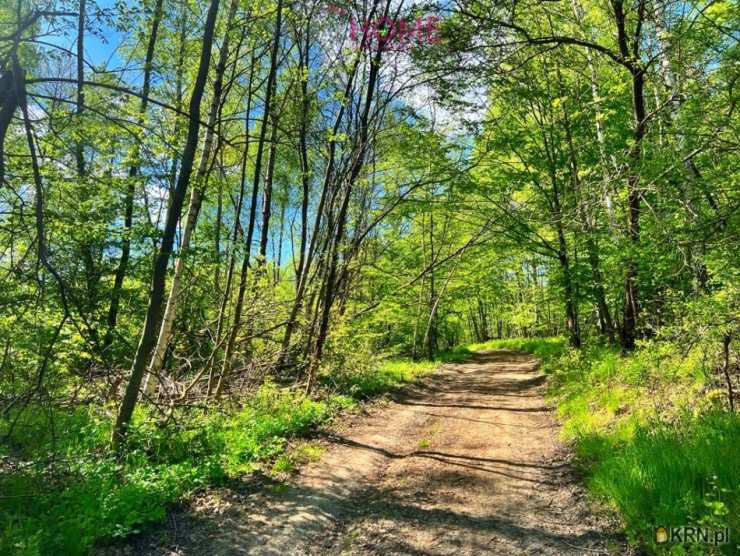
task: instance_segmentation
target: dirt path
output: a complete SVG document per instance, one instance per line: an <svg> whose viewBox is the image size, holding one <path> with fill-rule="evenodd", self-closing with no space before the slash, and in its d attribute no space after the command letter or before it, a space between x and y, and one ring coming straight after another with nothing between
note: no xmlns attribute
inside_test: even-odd
<svg viewBox="0 0 740 556"><path fill-rule="evenodd" d="M543 378L533 357L519 353L501 350L478 353L470 362L447 365L388 404L376 407L354 425L330 435L328 449L320 461L307 465L290 485L239 493L225 488L199 501L196 510L174 514L167 533L137 550L152 554L502 554L571 554L622 553L622 545L603 520L589 514L583 494L567 462L567 454L559 444L556 423L542 396Z"/></svg>

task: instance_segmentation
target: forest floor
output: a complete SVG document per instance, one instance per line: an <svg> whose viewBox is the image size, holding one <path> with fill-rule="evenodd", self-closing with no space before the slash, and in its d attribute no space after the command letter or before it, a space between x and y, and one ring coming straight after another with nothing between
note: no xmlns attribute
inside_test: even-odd
<svg viewBox="0 0 740 556"><path fill-rule="evenodd" d="M283 483L255 476L238 484L211 490L173 512L159 530L139 537L125 548L113 549L119 554L217 555L246 554L545 554L625 554L625 544L612 520L590 507L578 477L569 462L569 453L558 440L558 425L543 396L544 378L534 357L514 351L492 350L477 353L467 362L443 365L438 371L403 389L393 400L371 404L366 411L334 425L323 434L324 454Z"/></svg>

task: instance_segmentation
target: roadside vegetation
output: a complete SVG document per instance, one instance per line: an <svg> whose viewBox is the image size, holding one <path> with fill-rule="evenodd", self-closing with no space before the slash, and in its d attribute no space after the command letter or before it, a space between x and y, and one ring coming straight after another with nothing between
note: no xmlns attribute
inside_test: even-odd
<svg viewBox="0 0 740 556"><path fill-rule="evenodd" d="M0 554L81 553L99 541L121 538L164 516L167 505L209 485L261 470L281 473L297 463L290 447L348 408L424 374L441 361L468 356L455 346L498 338L564 337L567 345L530 339L519 345L543 356L565 431L589 474L589 487L619 509L632 539L650 547L649 528L657 522L730 523L738 515L737 488L728 473L736 458L740 379L740 44L737 0L455 0L18 0L0 2Z"/></svg>
<svg viewBox="0 0 740 556"><path fill-rule="evenodd" d="M630 542L656 552L663 550L656 542L655 528L687 525L740 531L740 482L737 475L740 458L740 414L727 412L727 395L713 368L708 365L706 351L699 345L686 349L676 343L655 341L641 343L637 350L624 357L618 349L605 345L593 345L580 350L569 348L564 338L498 340L469 346L471 350L505 348L522 350L541 358L543 370L548 378L548 391L562 425L562 438L572 444L590 492L619 513ZM702 545L694 548L699 553L712 553L713 548ZM673 546L674 554L693 553L681 546ZM722 548L728 555L735 552L732 544Z"/></svg>
<svg viewBox="0 0 740 556"><path fill-rule="evenodd" d="M85 554L95 544L117 541L163 519L170 504L184 501L204 488L242 478L256 471L278 476L320 455L321 447L298 440L311 437L340 413L354 410L360 402L389 392L434 370L440 362L393 359L375 360L361 369L348 370L331 378L322 376L325 386L311 399L303 391L266 381L254 393L237 402L242 409L226 412L215 405L170 416L166 423L140 409L136 414L126 457L119 461L105 450L111 434L110 413L98 408L79 408L72 413L60 411L37 419L38 411L23 411L4 452L0 452L0 461L24 462L0 475L0 554ZM0 435L7 431L8 421L2 421ZM50 432L47 425L49 419L55 424Z"/></svg>
<svg viewBox="0 0 740 556"><path fill-rule="evenodd" d="M105 451L110 437L110 415L105 410L86 408L37 417L38 411L25 411L14 428L9 451L0 452L0 463L12 454L14 460L28 463L0 476L0 554L85 554L93 545L122 539L164 519L167 508L175 502L182 502L207 487L243 478L256 471L276 476L320 455L321 447L297 442L302 438L310 438L336 416L356 408L359 403L394 390L434 370L441 361L381 360L334 378L321 377L326 386L312 399L301 391L266 382L253 394L241 401L242 408L229 414L215 406L170 416L170 423L159 422L155 415L138 410L131 433L131 448L120 462ZM54 429L48 432L47 419L53 419ZM49 458L48 447L52 446L55 454Z"/></svg>

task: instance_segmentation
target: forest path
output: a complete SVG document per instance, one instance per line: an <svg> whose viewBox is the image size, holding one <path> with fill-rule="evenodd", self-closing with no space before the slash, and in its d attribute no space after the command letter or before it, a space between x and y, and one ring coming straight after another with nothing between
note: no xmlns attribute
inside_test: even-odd
<svg viewBox="0 0 740 556"><path fill-rule="evenodd" d="M498 350L478 353L468 362L444 365L440 370L404 390L394 401L376 406L350 426L340 426L328 438L327 450L319 461L306 465L290 483L241 493L223 489L200 502L200 510L173 515L168 542L144 549L149 553L168 554L503 554L567 554L622 553L623 545L604 520L589 513L583 493L568 463L568 454L558 441L558 427L542 396L544 377L538 370L538 360L518 352Z"/></svg>

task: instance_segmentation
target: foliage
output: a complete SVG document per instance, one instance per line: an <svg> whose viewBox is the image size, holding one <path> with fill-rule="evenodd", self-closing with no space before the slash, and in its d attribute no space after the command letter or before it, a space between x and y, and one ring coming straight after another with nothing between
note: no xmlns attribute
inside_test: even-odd
<svg viewBox="0 0 740 556"><path fill-rule="evenodd" d="M393 391L406 382L410 382L434 370L438 364L428 361L416 361L400 359L381 361L377 366L370 365L356 369L345 369L321 376L322 380L327 387L346 393L356 399L366 399L384 393Z"/></svg>
<svg viewBox="0 0 740 556"><path fill-rule="evenodd" d="M595 489L618 505L634 538L647 541L643 521L705 516L701 507L737 510L724 470L701 442L735 432L731 406L740 404L740 261L736 249L740 226L738 73L740 12L733 0L574 0L567 2L470 0L386 4L400 22L439 14L440 40L409 49L362 47L345 30L386 5L382 0L364 2L199 0L86 3L63 0L0 2L0 403L2 550L81 552L98 538L118 538L162 516L164 506L214 481L269 464L282 473L296 464L288 445L346 407L425 375L436 363L469 357L462 344L526 349L543 358L567 437L574 440ZM671 464L682 487L694 481L683 499L663 484L678 514L659 514L667 502L619 479ZM695 462L676 462L683 436ZM716 468L716 485L698 476Z"/></svg>

